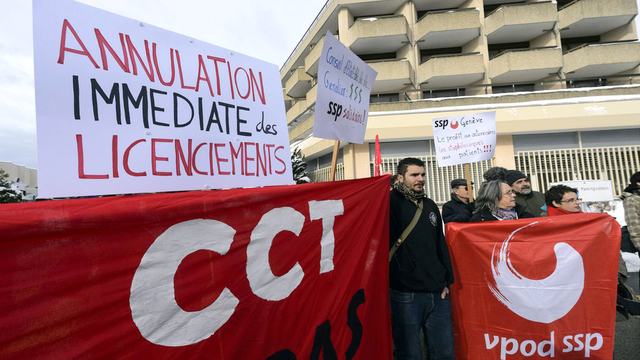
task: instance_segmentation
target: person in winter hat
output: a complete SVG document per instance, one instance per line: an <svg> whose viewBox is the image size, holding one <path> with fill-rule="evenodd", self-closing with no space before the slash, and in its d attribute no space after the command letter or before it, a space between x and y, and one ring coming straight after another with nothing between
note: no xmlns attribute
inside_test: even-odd
<svg viewBox="0 0 640 360"><path fill-rule="evenodd" d="M529 178L521 172L517 170L508 170L505 176L507 184L512 187L516 195L516 203L523 207L525 211L532 214L536 217L540 217L543 216L543 208L545 204L545 198L542 193L531 189L531 184Z"/></svg>

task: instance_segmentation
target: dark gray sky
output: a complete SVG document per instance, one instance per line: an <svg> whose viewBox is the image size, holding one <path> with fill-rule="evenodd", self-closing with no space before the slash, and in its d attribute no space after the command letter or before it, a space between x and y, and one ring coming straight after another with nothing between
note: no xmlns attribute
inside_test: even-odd
<svg viewBox="0 0 640 360"><path fill-rule="evenodd" d="M240 1L198 0L80 0L79 2L229 49L275 64L280 68L327 0L244 0ZM7 161L33 168L37 168L33 51L32 4L31 0L0 0L0 161Z"/></svg>

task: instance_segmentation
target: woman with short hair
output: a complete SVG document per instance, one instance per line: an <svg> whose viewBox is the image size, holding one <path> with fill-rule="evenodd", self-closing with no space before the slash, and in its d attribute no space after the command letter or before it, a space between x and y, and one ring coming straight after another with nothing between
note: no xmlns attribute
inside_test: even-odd
<svg viewBox="0 0 640 360"><path fill-rule="evenodd" d="M578 190L561 184L551 187L545 194L545 200L547 207L548 216L554 216L579 213L582 213L580 206L581 200L578 196Z"/></svg>
<svg viewBox="0 0 640 360"><path fill-rule="evenodd" d="M515 203L516 194L506 182L499 180L495 180L482 183L475 203L475 212L469 222L476 222L500 220L511 220L525 218L534 218L532 214L525 212L523 207Z"/></svg>

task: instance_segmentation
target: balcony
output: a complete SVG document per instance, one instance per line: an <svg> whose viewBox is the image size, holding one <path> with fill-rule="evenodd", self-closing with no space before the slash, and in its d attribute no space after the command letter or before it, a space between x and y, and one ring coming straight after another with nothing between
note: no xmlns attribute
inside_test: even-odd
<svg viewBox="0 0 640 360"><path fill-rule="evenodd" d="M307 106L309 106L315 104L317 96L317 92L318 86L316 83L307 93L306 96Z"/></svg>
<svg viewBox="0 0 640 360"><path fill-rule="evenodd" d="M287 120L287 124L290 124L292 121L297 119L307 108L307 100L303 99L301 99L291 106L291 107L286 113Z"/></svg>
<svg viewBox="0 0 640 360"><path fill-rule="evenodd" d="M560 33L562 37L568 38L594 36L598 36L627 24L638 14L638 10L636 0L581 0L569 4L558 11Z"/></svg>
<svg viewBox="0 0 640 360"><path fill-rule="evenodd" d="M293 71L290 77L286 82L285 86L285 90L287 95L293 98L299 98L304 97L306 93L310 90L312 86L311 83L312 79L305 71L304 67L300 67Z"/></svg>
<svg viewBox="0 0 640 360"><path fill-rule="evenodd" d="M450 9L457 8L466 2L468 0L414 0L415 6L418 11L426 11L446 9Z"/></svg>
<svg viewBox="0 0 640 360"><path fill-rule="evenodd" d="M423 16L416 25L415 30L415 35L420 49L432 49L441 48L460 47L472 40L480 35L480 25L479 10L475 9L466 9L464 10L430 12Z"/></svg>
<svg viewBox="0 0 640 360"><path fill-rule="evenodd" d="M475 83L483 78L485 71L483 57L481 53L472 53L470 54L442 55L432 56L418 67L418 81L423 89L451 88L462 87Z"/></svg>
<svg viewBox="0 0 640 360"><path fill-rule="evenodd" d="M313 47L309 53L305 58L305 69L307 73L311 76L317 76L318 70L319 59L324 45L325 37L326 36L322 36L322 37Z"/></svg>
<svg viewBox="0 0 640 360"><path fill-rule="evenodd" d="M293 104L293 99L287 95L285 90L283 87L282 92L283 90L283 95L285 106L285 111L288 111L291 107Z"/></svg>
<svg viewBox="0 0 640 360"><path fill-rule="evenodd" d="M558 20L558 16L556 8L556 3L548 2L539 2L535 3L530 3L506 5L501 6L489 14L485 19L485 30L489 44L494 44L524 42L529 41L541 35L545 32L552 30L555 24Z"/></svg>
<svg viewBox="0 0 640 360"><path fill-rule="evenodd" d="M394 15L381 17L361 18L356 20L349 30L350 48L353 52L359 55L375 53L388 53L397 51L409 41L409 27L406 18L402 15Z"/></svg>
<svg viewBox="0 0 640 360"><path fill-rule="evenodd" d="M554 47L543 47L541 48L534 48L506 50L490 60L490 74L493 84L525 82L533 82L538 81L558 72L563 66L562 49Z"/></svg>
<svg viewBox="0 0 640 360"><path fill-rule="evenodd" d="M572 49L564 55L564 59L565 65L564 70L567 78L594 77L602 77L630 70L640 65L640 42L617 42L613 43L603 43L586 45Z"/></svg>
<svg viewBox="0 0 640 360"><path fill-rule="evenodd" d="M386 60L367 62L378 74L372 88L372 93L386 93L399 91L412 84L413 70L410 62L406 59L400 59L396 60Z"/></svg>

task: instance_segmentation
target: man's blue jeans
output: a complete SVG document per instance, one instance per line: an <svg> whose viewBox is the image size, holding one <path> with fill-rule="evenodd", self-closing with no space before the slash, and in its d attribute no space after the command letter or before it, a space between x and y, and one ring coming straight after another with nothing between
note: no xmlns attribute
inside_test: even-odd
<svg viewBox="0 0 640 360"><path fill-rule="evenodd" d="M454 345L451 315L451 303L448 295L443 300L440 293L407 293L390 290L390 300L393 338L395 349L395 360L422 360L422 352L420 334L420 330L423 329L427 346L429 360L444 359L454 359Z"/></svg>

